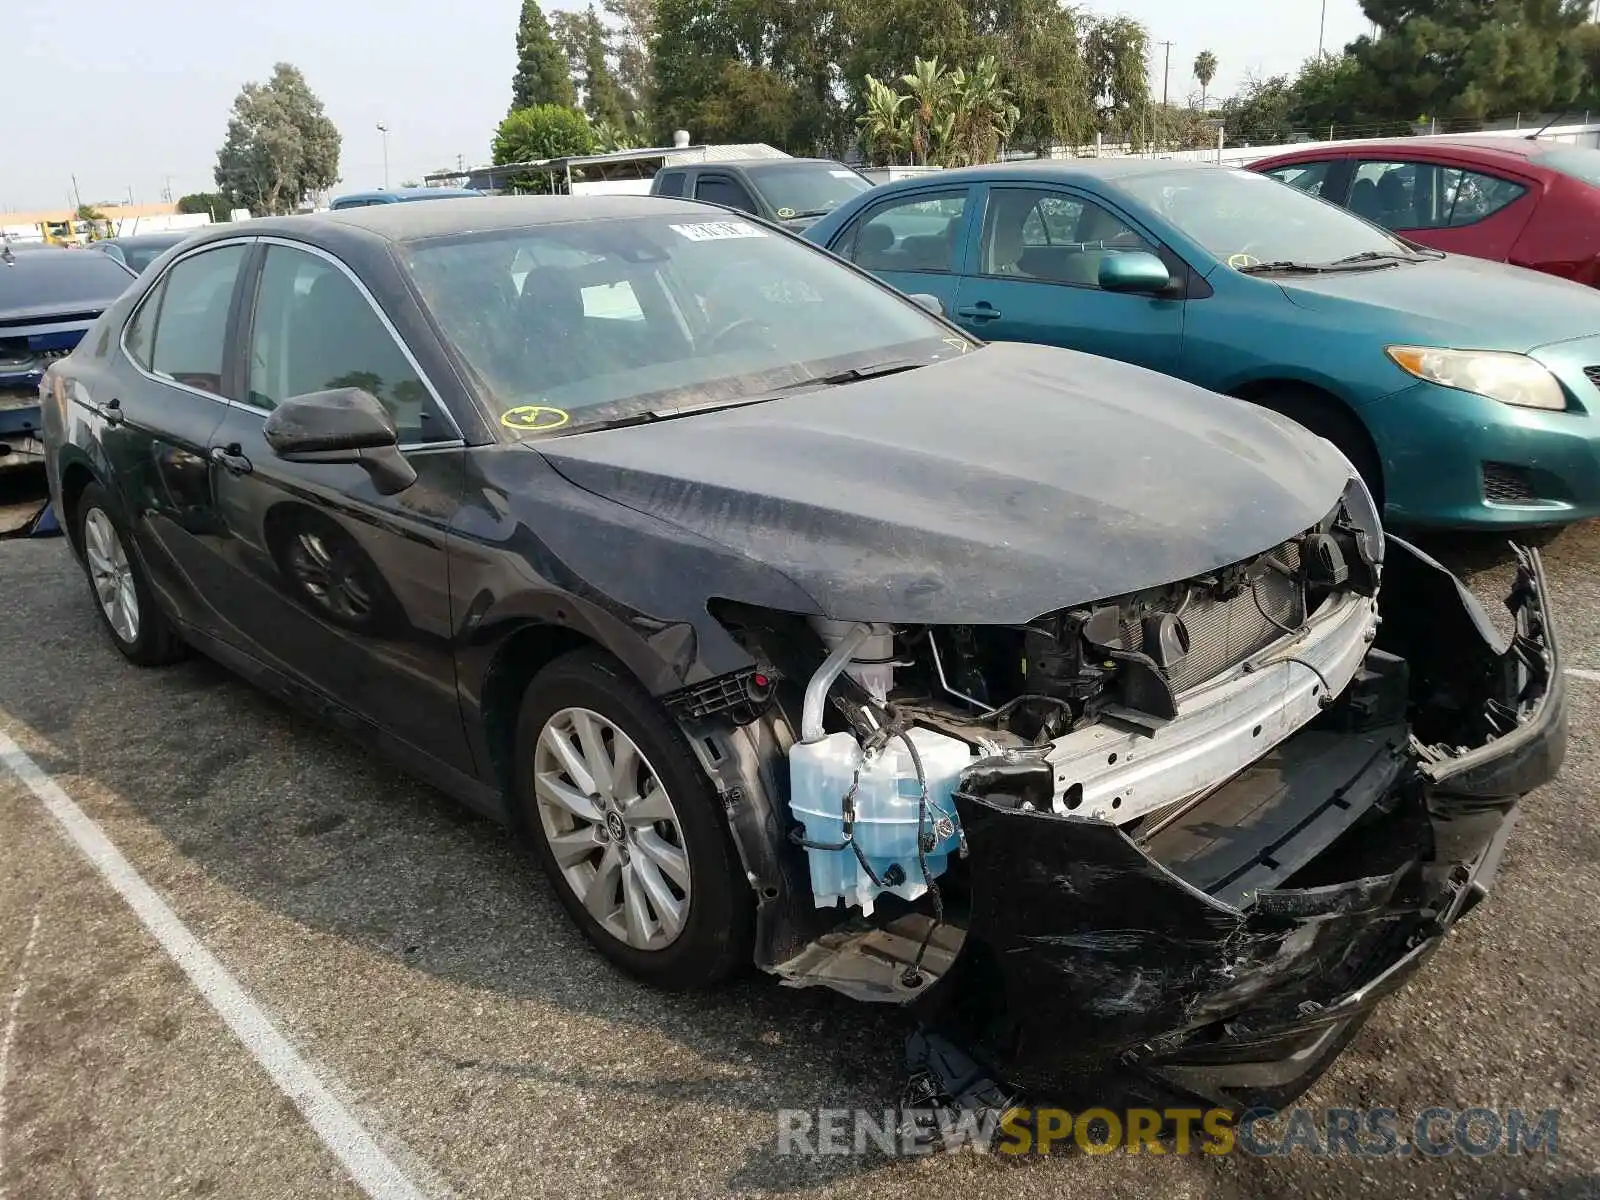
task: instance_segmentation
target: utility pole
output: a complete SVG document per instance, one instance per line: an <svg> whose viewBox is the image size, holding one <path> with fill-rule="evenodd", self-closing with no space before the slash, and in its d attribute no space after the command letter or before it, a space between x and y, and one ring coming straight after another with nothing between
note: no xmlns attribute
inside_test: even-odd
<svg viewBox="0 0 1600 1200"><path fill-rule="evenodd" d="M82 204L81 195L75 173L71 173L71 177L73 188L73 200L75 208L81 208Z"/></svg>
<svg viewBox="0 0 1600 1200"><path fill-rule="evenodd" d="M389 129L385 124L380 122L376 127L382 136L383 152L383 166L384 189L389 190L388 139Z"/></svg>
<svg viewBox="0 0 1600 1200"><path fill-rule="evenodd" d="M1321 14L1319 22L1319 36L1317 56L1319 61L1324 57L1324 44L1327 0L1322 0L1321 9ZM1600 0L1596 1L1600 4Z"/></svg>
<svg viewBox="0 0 1600 1200"><path fill-rule="evenodd" d="M1165 49L1162 102L1163 109L1168 106L1168 86L1170 74L1170 52L1174 43L1170 41L1160 43Z"/></svg>

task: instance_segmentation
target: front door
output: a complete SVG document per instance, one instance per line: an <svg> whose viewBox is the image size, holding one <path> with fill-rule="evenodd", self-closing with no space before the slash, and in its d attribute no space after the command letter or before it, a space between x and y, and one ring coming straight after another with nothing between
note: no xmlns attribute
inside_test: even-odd
<svg viewBox="0 0 1600 1200"><path fill-rule="evenodd" d="M216 627L217 546L222 531L215 512L208 460L212 434L227 414L227 356L230 319L250 242L242 240L208 247L175 261L145 296L123 330L122 354L113 349L104 369L89 368L75 379L78 400L105 420L101 437L134 539L164 609L184 623L209 631Z"/></svg>
<svg viewBox="0 0 1600 1200"><path fill-rule="evenodd" d="M471 770L456 697L446 532L460 505L464 468L462 443L442 404L367 292L343 265L320 252L279 242L265 243L245 342L247 393L212 436L212 477L220 516L228 529L223 554L234 578L225 598L231 637L241 648L286 676L459 771ZM264 436L264 420L287 397L340 387L363 387L389 409L418 480L396 496L381 496L358 465L292 464L275 457Z"/></svg>
<svg viewBox="0 0 1600 1200"><path fill-rule="evenodd" d="M982 224L973 222L953 314L956 321L983 339L1051 344L1117 359L1164 371L1176 366L1181 352L1185 305L1181 290L1171 297L1103 292L1098 283L1100 262L1110 256L1131 251L1154 252L1180 273L1184 266L1106 206L1075 193L1051 188L992 186L987 189Z"/></svg>
<svg viewBox="0 0 1600 1200"><path fill-rule="evenodd" d="M1538 190L1515 178L1426 161L1363 160L1356 163L1348 206L1352 211L1411 240L1444 251L1505 262L1538 202Z"/></svg>

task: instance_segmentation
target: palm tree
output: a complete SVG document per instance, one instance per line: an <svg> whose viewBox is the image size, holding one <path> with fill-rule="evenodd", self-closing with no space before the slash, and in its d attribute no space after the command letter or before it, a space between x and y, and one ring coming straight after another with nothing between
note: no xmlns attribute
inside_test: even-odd
<svg viewBox="0 0 1600 1200"><path fill-rule="evenodd" d="M897 152L910 146L910 128L907 116L902 109L909 99L870 74L865 77L867 92L865 113L856 121L875 158L882 154L890 164L894 164Z"/></svg>
<svg viewBox="0 0 1600 1200"><path fill-rule="evenodd" d="M914 162L918 165L927 165L934 150L935 137L949 114L950 76L936 58L930 59L914 58L913 72L903 76L902 81L909 87L912 106L910 136Z"/></svg>
<svg viewBox="0 0 1600 1200"><path fill-rule="evenodd" d="M964 163L991 162L998 158L1000 149L1009 138L1020 118L1020 110L1011 100L1010 91L1002 84L999 64L992 55L978 61L971 73L958 69L950 73L950 90L954 115L951 152Z"/></svg>
<svg viewBox="0 0 1600 1200"><path fill-rule="evenodd" d="M1206 94L1210 83L1214 78L1219 64L1216 55L1209 50L1204 50L1196 57L1193 68L1194 77L1201 83L1202 91L1201 111L1206 111Z"/></svg>

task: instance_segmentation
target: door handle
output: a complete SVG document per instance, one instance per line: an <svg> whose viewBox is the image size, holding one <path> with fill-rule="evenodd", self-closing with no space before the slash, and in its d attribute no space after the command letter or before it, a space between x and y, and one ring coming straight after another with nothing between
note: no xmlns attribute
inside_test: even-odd
<svg viewBox="0 0 1600 1200"><path fill-rule="evenodd" d="M241 446L236 442L225 447L213 447L210 452L210 458L213 463L222 467L231 474L238 475L249 474L253 469L251 462L242 452Z"/></svg>
<svg viewBox="0 0 1600 1200"><path fill-rule="evenodd" d="M124 423L125 418L118 398L112 398L106 404L101 414L107 425L112 426L119 426Z"/></svg>
<svg viewBox="0 0 1600 1200"><path fill-rule="evenodd" d="M981 302L975 305L956 308L957 316L979 321L999 319L1002 313L987 302Z"/></svg>

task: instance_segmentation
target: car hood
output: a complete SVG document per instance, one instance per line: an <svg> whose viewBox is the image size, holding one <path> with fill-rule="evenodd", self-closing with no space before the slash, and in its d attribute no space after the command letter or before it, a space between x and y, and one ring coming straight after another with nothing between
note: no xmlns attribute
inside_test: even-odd
<svg viewBox="0 0 1600 1200"><path fill-rule="evenodd" d="M721 544L785 574L829 617L907 623L1005 623L1202 574L1275 546L1319 521L1334 507L1351 476L1347 463L1333 447L1273 413L1140 368L1066 350L997 343L948 362L904 373L662 423L548 439L535 447L571 484Z"/></svg>
<svg viewBox="0 0 1600 1200"><path fill-rule="evenodd" d="M1351 319L1357 306L1371 310L1370 316L1389 342L1412 341L1463 348L1526 351L1539 346L1600 333L1600 291L1528 269L1457 255L1413 265L1321 275L1273 277L1292 302L1311 311Z"/></svg>

